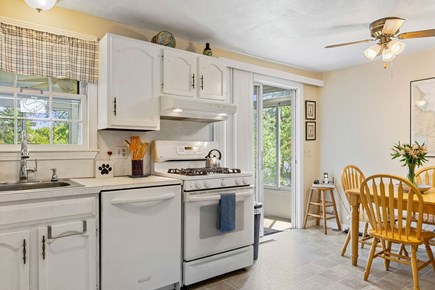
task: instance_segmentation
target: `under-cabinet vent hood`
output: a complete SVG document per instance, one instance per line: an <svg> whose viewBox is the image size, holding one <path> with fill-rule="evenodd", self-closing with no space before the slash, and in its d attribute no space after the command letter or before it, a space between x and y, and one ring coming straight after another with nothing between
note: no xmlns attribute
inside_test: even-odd
<svg viewBox="0 0 435 290"><path fill-rule="evenodd" d="M208 122L213 122L226 120L230 114L234 114L236 111L236 106L231 104L208 101L186 97L169 96L161 96L161 104L160 115L161 119L172 119L197 121Z"/></svg>

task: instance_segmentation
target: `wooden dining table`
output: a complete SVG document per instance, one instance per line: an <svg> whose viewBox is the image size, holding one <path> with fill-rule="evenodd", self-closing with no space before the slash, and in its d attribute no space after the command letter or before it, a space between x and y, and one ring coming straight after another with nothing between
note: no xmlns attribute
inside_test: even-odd
<svg viewBox="0 0 435 290"><path fill-rule="evenodd" d="M359 222L360 212L359 212L361 201L359 188L354 188L346 191L350 199L351 211L351 258L353 266L357 266L358 254L359 246L358 248L359 238ZM433 187L428 190L422 194L423 198L423 213L434 214L435 210L435 188Z"/></svg>

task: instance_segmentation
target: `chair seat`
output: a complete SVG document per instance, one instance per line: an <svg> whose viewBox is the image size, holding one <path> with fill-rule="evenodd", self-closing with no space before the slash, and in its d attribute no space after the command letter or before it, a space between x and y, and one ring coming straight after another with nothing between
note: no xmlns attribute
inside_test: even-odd
<svg viewBox="0 0 435 290"><path fill-rule="evenodd" d="M372 229L369 230L369 234L382 240L388 240L392 242L411 245L420 245L427 241L435 238L435 232L422 231L420 238L416 238L416 230L412 227L408 237L406 237L405 229L401 229L401 236L399 236L399 229L395 227L393 231L386 234L385 232L381 233L376 231Z"/></svg>

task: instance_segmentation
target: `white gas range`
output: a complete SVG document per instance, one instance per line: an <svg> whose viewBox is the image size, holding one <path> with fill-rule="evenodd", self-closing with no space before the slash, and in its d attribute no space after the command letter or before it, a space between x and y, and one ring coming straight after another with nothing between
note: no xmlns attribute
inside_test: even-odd
<svg viewBox="0 0 435 290"><path fill-rule="evenodd" d="M215 168L205 168L206 160L209 151L216 148L217 143L207 142L155 141L153 174L183 180L183 200L182 204L183 216L183 284L188 285L235 270L252 265L253 261L254 217L254 191L252 185L254 181L251 173L242 172L238 169L221 167ZM223 193L235 193L235 229L230 232L221 232L217 227L219 201Z"/></svg>

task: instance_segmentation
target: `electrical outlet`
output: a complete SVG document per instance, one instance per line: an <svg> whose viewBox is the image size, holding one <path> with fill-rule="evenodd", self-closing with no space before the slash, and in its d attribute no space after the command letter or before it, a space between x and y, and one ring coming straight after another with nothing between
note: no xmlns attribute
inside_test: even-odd
<svg viewBox="0 0 435 290"><path fill-rule="evenodd" d="M117 146L115 152L115 157L119 159L127 159L128 155L127 146Z"/></svg>

